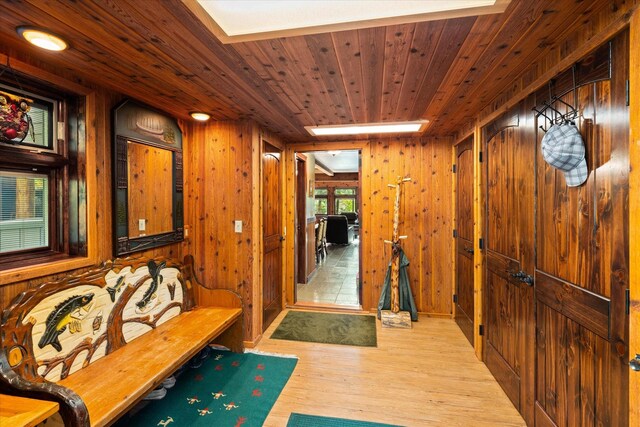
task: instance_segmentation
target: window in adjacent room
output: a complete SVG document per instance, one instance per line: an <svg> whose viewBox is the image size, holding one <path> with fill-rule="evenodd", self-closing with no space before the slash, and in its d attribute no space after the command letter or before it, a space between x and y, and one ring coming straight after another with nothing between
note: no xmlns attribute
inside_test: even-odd
<svg viewBox="0 0 640 427"><path fill-rule="evenodd" d="M317 188L314 195L315 197L314 204L315 202L315 214L328 215L328 188Z"/></svg>
<svg viewBox="0 0 640 427"><path fill-rule="evenodd" d="M53 91L38 82L23 82L20 87L0 85L0 270L46 262L70 256L86 255L86 217L80 214L86 204L86 179L83 166L79 160L84 157L84 125L83 121L84 99Z"/></svg>
<svg viewBox="0 0 640 427"><path fill-rule="evenodd" d="M341 214L344 212L356 212L357 208L357 194L355 188L337 188L334 190L335 204L335 214Z"/></svg>

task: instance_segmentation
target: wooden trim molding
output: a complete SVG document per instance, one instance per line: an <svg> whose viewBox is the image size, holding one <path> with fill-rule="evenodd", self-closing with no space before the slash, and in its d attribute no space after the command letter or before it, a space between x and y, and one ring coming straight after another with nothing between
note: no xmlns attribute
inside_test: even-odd
<svg viewBox="0 0 640 427"><path fill-rule="evenodd" d="M640 236L640 96L640 75L637 71L640 67L640 14L640 10L636 10L631 20L630 31L630 89L630 93L634 95L630 96L630 139L629 210L629 236ZM629 326L629 353L631 357L640 353L640 238L629 238L630 307ZM640 373L629 370L629 426L635 426L640 425Z"/></svg>

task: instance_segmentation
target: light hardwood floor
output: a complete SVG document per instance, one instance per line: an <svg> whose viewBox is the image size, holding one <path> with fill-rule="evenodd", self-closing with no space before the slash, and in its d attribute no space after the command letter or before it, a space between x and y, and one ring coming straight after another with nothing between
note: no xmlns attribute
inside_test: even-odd
<svg viewBox="0 0 640 427"><path fill-rule="evenodd" d="M483 363L477 360L471 347L453 320L421 317L411 330L381 328L378 321L378 348L372 348L332 345L269 339L271 335L286 313L285 309L266 331L256 350L298 355L299 361L290 379L264 424L273 427L285 427L289 416L292 412L395 424L406 426L525 426L523 420Z"/></svg>

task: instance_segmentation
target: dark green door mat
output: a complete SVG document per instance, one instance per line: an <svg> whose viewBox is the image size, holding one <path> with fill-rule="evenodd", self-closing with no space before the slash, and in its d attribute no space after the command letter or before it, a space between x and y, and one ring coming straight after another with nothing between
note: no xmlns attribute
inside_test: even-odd
<svg viewBox="0 0 640 427"><path fill-rule="evenodd" d="M322 313L314 312L290 311L285 317L271 336L272 339L277 339L335 344L373 347L377 347L376 326L376 320L374 316L364 315Z"/></svg>
<svg viewBox="0 0 640 427"><path fill-rule="evenodd" d="M287 424L287 427L399 427L401 426L353 420L337 418L308 415L295 413L292 413Z"/></svg>
<svg viewBox="0 0 640 427"><path fill-rule="evenodd" d="M157 426L166 425L170 427L212 426L223 427L261 427L297 364L298 358L270 356L250 353L238 354L227 351L214 350L209 358L198 368L188 368L178 377L174 386L168 390L166 396L161 400L151 401L145 406L133 415L126 415L118 421L117 426Z"/></svg>

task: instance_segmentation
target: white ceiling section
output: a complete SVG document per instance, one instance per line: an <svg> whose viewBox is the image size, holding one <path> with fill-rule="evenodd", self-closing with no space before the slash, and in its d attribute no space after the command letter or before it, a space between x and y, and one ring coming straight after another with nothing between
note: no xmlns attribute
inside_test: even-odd
<svg viewBox="0 0 640 427"><path fill-rule="evenodd" d="M359 152L356 150L341 151L339 153L326 151L311 152L315 157L316 161L318 161L335 173L349 173L358 172L359 156Z"/></svg>
<svg viewBox="0 0 640 427"><path fill-rule="evenodd" d="M257 40L288 35L304 35L340 29L350 29L466 16L471 16L503 12L510 0L331 0L279 0L275 1L257 0L196 0L220 28L220 34L215 34L224 42Z"/></svg>

